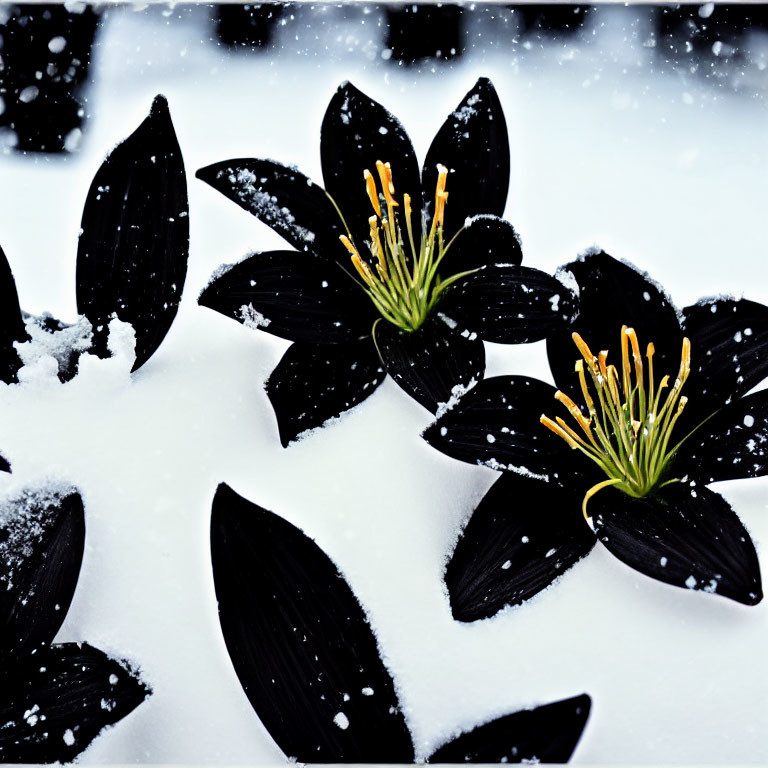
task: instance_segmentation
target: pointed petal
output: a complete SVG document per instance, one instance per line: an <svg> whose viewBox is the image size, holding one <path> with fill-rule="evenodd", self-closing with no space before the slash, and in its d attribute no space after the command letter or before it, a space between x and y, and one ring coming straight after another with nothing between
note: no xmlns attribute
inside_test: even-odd
<svg viewBox="0 0 768 768"><path fill-rule="evenodd" d="M5 457L0 454L0 471L11 473L11 465Z"/></svg>
<svg viewBox="0 0 768 768"><path fill-rule="evenodd" d="M509 186L510 168L509 142L505 117L496 91L490 80L484 77L479 79L454 111L447 118L436 135L428 151L423 171L423 185L428 204L432 201L438 177L437 165L441 164L449 168L447 187L449 195L445 216L447 235L451 236L462 226L466 218L480 214L503 215Z"/></svg>
<svg viewBox="0 0 768 768"><path fill-rule="evenodd" d="M683 445L675 462L675 474L687 473L705 484L718 481L762 476L768 474L768 390L761 390L726 406L691 435Z"/></svg>
<svg viewBox="0 0 768 768"><path fill-rule="evenodd" d="M84 549L85 524L82 498L72 491L29 491L4 502L0 508L0 658L25 655L39 646L51 643L65 617L75 591Z"/></svg>
<svg viewBox="0 0 768 768"><path fill-rule="evenodd" d="M578 379L574 371L574 363L580 356L571 338L571 332L578 332L596 355L600 350L610 350L609 362L621 362L620 333L622 325L633 327L637 333L643 353L649 341L655 344L654 370L657 382L665 373L674 377L679 368L682 338L677 312L671 301L659 286L632 266L616 260L604 252L592 252L562 268L573 275L579 288L579 316L566 332L551 336L547 342L548 358L555 382L560 389L571 394L579 391Z"/></svg>
<svg viewBox="0 0 768 768"><path fill-rule="evenodd" d="M224 271L220 270L199 297L198 303L244 324L290 340L317 343L337 343L369 337L376 315L374 307L361 288L333 262L293 251L275 251L253 254Z"/></svg>
<svg viewBox="0 0 768 768"><path fill-rule="evenodd" d="M345 233L344 225L325 190L299 171L269 160L242 158L223 161L198 170L196 176L266 224L299 251L310 251L348 264L348 254L339 241L339 236Z"/></svg>
<svg viewBox="0 0 768 768"><path fill-rule="evenodd" d="M455 274L492 264L519 265L523 257L520 239L510 222L496 216L488 215L478 215L464 221L464 227L458 234L441 262L439 272L445 278Z"/></svg>
<svg viewBox="0 0 768 768"><path fill-rule="evenodd" d="M497 480L477 507L459 541L448 565L445 576L453 617L459 621L468 622L491 617L503 608L520 604L547 587L580 559L590 552L596 541L580 510L581 496L573 490L564 490L552 484L510 473Z"/></svg>
<svg viewBox="0 0 768 768"><path fill-rule="evenodd" d="M519 344L537 341L568 327L576 314L578 301L576 295L558 280L543 271L520 266L495 264L483 267L452 284L444 293L439 306L440 312L458 322L487 341L510 344Z"/></svg>
<svg viewBox="0 0 768 768"><path fill-rule="evenodd" d="M364 170L368 169L374 176L380 189L375 165L377 160L391 164L396 199L400 201L404 193L408 193L412 199L414 238L419 243L421 229L419 213L422 207L421 183L418 165L412 144L401 123L389 111L347 81L340 86L328 105L321 128L321 160L326 189L340 209L358 247L362 249L365 241L370 238L368 219L374 212L367 196L364 180Z"/></svg>
<svg viewBox="0 0 768 768"><path fill-rule="evenodd" d="M757 556L749 534L723 497L707 488L676 482L663 488L653 496L635 499L609 488L593 497L589 508L599 538L615 556L636 570L658 580L675 586L715 593L747 605L756 605L762 598L761 576Z"/></svg>
<svg viewBox="0 0 768 768"><path fill-rule="evenodd" d="M458 737L439 749L427 760L431 763L485 763L489 764L506 763L567 763L580 740L590 712L591 700L587 693L579 696L545 705L529 710L523 710L492 721Z"/></svg>
<svg viewBox="0 0 768 768"><path fill-rule="evenodd" d="M380 659L375 638L358 601L335 566L314 542L286 521L242 498L222 483L213 501L211 528L212 563L222 631L234 668L254 709L274 740L287 756L305 762L412 762L413 750L409 733L400 711L392 680Z"/></svg>
<svg viewBox="0 0 768 768"><path fill-rule="evenodd" d="M24 342L28 339L20 307L15 283L11 269L4 252L0 248L0 382L13 383L16 379L16 374L20 366L21 362L13 345L16 341Z"/></svg>
<svg viewBox="0 0 768 768"><path fill-rule="evenodd" d="M362 402L375 391L386 375L373 345L369 339L355 344L334 345L292 344L267 380L265 387L276 416L282 445L286 447L303 432L320 427L326 422Z"/></svg>
<svg viewBox="0 0 768 768"><path fill-rule="evenodd" d="M424 439L436 449L458 460L554 481L558 480L560 469L569 464L569 474L580 470L579 456L569 448L565 442L542 425L539 420L542 413L552 413L561 407L554 399L555 389L550 385L535 379L519 376L501 376L484 380L463 396L456 405L438 418L423 434Z"/></svg>
<svg viewBox="0 0 768 768"><path fill-rule="evenodd" d="M0 675L0 762L21 763L69 762L86 749L104 728L117 722L135 709L150 695L151 691L125 663L111 658L101 651L86 644L67 643L44 648L16 662Z"/></svg>
<svg viewBox="0 0 768 768"><path fill-rule="evenodd" d="M718 298L687 307L683 311L683 331L691 339L691 374L684 391L690 400L685 412L687 424L693 426L726 403L745 394L768 375L768 306L742 299Z"/></svg>
<svg viewBox="0 0 768 768"><path fill-rule="evenodd" d="M186 180L182 157L165 98L157 96L149 115L133 134L112 151L95 175L85 203L77 261L77 304L79 313L85 315L95 327L94 344L99 354L106 355L106 326L112 314L133 325L136 335L136 361L132 370L140 368L160 346L176 315L186 275L189 246L189 224Z"/></svg>
<svg viewBox="0 0 768 768"><path fill-rule="evenodd" d="M375 326L375 341L385 367L397 384L408 394L432 413L450 400L456 387L464 389L483 378L485 367L485 350L482 342L475 333L454 329L451 324L438 315L428 318L420 328L412 332L402 331L384 319Z"/></svg>

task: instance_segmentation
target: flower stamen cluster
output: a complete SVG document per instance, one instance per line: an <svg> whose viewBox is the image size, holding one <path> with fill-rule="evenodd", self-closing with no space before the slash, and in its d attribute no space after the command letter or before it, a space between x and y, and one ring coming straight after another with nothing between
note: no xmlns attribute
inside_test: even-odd
<svg viewBox="0 0 768 768"><path fill-rule="evenodd" d="M365 188L374 212L369 218L370 237L369 246L375 271L367 260L363 259L348 235L341 235L340 239L350 253L353 264L362 281L362 286L384 319L407 331L415 331L423 324L444 289L466 273L452 276L445 280L440 280L436 272L451 243L444 243L443 225L447 198L446 184L448 169L439 164L433 218L429 232L422 233L418 249L415 242L412 220L411 196L406 193L402 199L406 234L401 228L397 209L401 204L396 200L391 165L378 160L376 164L381 190L380 195L373 175L367 168L364 172Z"/></svg>
<svg viewBox="0 0 768 768"><path fill-rule="evenodd" d="M602 488L613 486L634 498L642 498L656 488L675 482L678 478L664 479L665 473L682 440L670 448L670 439L676 423L685 407L688 398L680 394L690 372L690 340L683 338L680 368L673 384L669 389L670 376L665 375L656 389L653 368L654 344L649 342L646 352L647 368L646 374L635 329L623 326L621 332L622 366L621 375L614 365L607 365L608 351L603 349L596 357L579 334L573 332L572 337L583 358L577 361L575 367L589 417L564 392L558 391L554 397L566 407L580 429L580 433L559 416L553 420L542 414L541 423L566 441L572 449L578 449L598 465L609 478L588 489L583 501L582 509L585 519L589 520L586 510L589 499ZM590 377L597 401L591 395L584 366ZM662 394L668 389L666 399L661 403Z"/></svg>

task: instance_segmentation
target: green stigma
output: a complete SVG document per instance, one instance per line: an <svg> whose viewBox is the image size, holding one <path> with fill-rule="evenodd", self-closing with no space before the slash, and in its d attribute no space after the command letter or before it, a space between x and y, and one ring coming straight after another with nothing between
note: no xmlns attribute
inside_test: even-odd
<svg viewBox="0 0 768 768"><path fill-rule="evenodd" d="M383 318L405 331L415 331L423 324L446 287L467 273L452 276L445 280L439 278L437 270L450 245L444 242L443 228L445 208L448 194L445 190L448 172L445 166L439 165L434 214L429 232L422 233L418 249L415 244L412 222L411 197L405 193L402 198L405 224L405 234L401 228L397 209L401 205L394 199L395 192L390 164L377 160L376 164L382 192L383 205L372 173L367 169L363 172L366 192L375 213L369 218L370 236L369 246L375 271L359 252L347 235L340 236L362 281L362 286Z"/></svg>
<svg viewBox="0 0 768 768"><path fill-rule="evenodd" d="M612 486L635 498L644 497L656 488L675 482L677 478L665 479L665 473L681 442L670 447L670 437L688 399L680 394L690 372L690 340L683 338L680 368L673 385L669 388L670 377L665 375L656 389L653 368L654 344L649 342L646 353L647 365L646 373L635 330L623 325L621 332L622 366L621 376L615 366L606 364L608 352L603 350L596 357L578 333L571 335L583 358L575 367L590 418L586 417L570 397L559 391L554 398L564 404L575 421L580 433L559 416L553 420L542 414L541 423L591 459L604 471L608 478L589 489L585 495L582 506L584 517L589 521L586 509L589 499L604 487ZM585 363L597 400L591 395L585 372ZM668 389L664 403L661 395Z"/></svg>

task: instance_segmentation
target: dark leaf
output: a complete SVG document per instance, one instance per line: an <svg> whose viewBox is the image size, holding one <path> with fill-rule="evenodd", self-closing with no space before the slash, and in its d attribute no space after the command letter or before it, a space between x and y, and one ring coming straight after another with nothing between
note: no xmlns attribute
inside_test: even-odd
<svg viewBox="0 0 768 768"><path fill-rule="evenodd" d="M458 273L492 264L519 265L523 258L520 238L508 221L492 215L479 215L467 220L453 243L448 250L439 268L440 275L445 278Z"/></svg>
<svg viewBox="0 0 768 768"><path fill-rule="evenodd" d="M715 593L747 605L756 605L763 597L758 559L750 536L724 498L705 487L676 482L663 488L652 496L636 499L610 488L597 493L588 504L598 537L615 556L636 570L658 580L675 586Z"/></svg>
<svg viewBox="0 0 768 768"><path fill-rule="evenodd" d="M150 114L132 135L113 150L95 175L85 203L77 261L77 312L86 316L94 326L94 346L99 354L106 356L107 325L112 314L133 325L136 335L136 359L133 370L140 368L157 349L165 337L175 317L185 280L189 247L189 225L186 180L183 162L165 98L158 95L153 104Z"/></svg>
<svg viewBox="0 0 768 768"><path fill-rule="evenodd" d="M41 649L6 668L0 676L0 763L38 763L69 762L86 749L104 728L117 722L135 709L150 695L151 691L125 664L86 644L67 643Z"/></svg>
<svg viewBox="0 0 768 768"><path fill-rule="evenodd" d="M499 718L462 735L440 748L427 761L431 763L485 763L489 764L530 762L535 763L567 763L580 740L590 712L591 700L587 694L582 695Z"/></svg>
<svg viewBox="0 0 768 768"><path fill-rule="evenodd" d="M292 344L268 379L265 386L276 416L282 445L286 447L304 431L316 428L365 400L387 376L370 339L354 344L334 345Z"/></svg>
<svg viewBox="0 0 768 768"><path fill-rule="evenodd" d="M82 500L78 493L51 491L27 491L21 495L3 502L0 508L0 659L12 655L17 657L28 653L35 648L52 642L66 615L76 587L84 549L85 524Z"/></svg>
<svg viewBox="0 0 768 768"><path fill-rule="evenodd" d="M220 270L199 297L198 303L244 324L290 340L314 343L339 343L369 337L376 316L374 307L361 288L333 262L293 251L274 251L254 254L224 271Z"/></svg>
<svg viewBox="0 0 768 768"><path fill-rule="evenodd" d="M558 481L560 469L568 465L577 474L589 460L580 461L580 455L572 451L563 440L552 433L539 422L542 414L557 414L562 406L554 399L555 389L550 385L535 379L519 376L501 376L484 380L463 396L456 405L425 430L423 437L433 447L451 457L473 464L486 465L493 469L514 471L520 474L539 476L543 480Z"/></svg>
<svg viewBox="0 0 768 768"><path fill-rule="evenodd" d="M427 204L431 201L437 182L437 165L442 164L450 170L447 182L449 196L445 215L446 231L450 237L462 226L466 218L479 214L492 214L500 216L504 213L509 184L510 170L509 140L503 110L495 89L490 80L484 77L479 79L454 111L448 117L436 135L428 151L423 171L423 185Z"/></svg>
<svg viewBox="0 0 768 768"><path fill-rule="evenodd" d="M679 451L679 457L674 464L676 474L684 472L706 484L717 481L755 477L768 474L768 390L763 390L728 404L688 438Z"/></svg>
<svg viewBox="0 0 768 768"><path fill-rule="evenodd" d="M748 392L768 375L768 307L752 301L720 298L687 307L683 310L683 331L691 339L691 374L684 391L689 398L684 421L685 425L692 427L726 403Z"/></svg>
<svg viewBox="0 0 768 768"><path fill-rule="evenodd" d="M508 473L495 482L473 514L449 562L445 576L453 617L459 621L468 622L490 617L507 606L519 605L548 586L591 550L596 540L581 512L581 497L574 489L564 490L550 483Z"/></svg>
<svg viewBox="0 0 768 768"><path fill-rule="evenodd" d="M406 192L412 197L414 240L419 243L421 228L419 214L422 207L421 183L418 165L411 142L402 125L389 111L347 81L340 86L328 105L321 128L321 159L325 188L339 207L358 247L363 254L365 241L370 239L369 218L374 212L366 193L364 171L369 170L376 180L377 188L381 189L375 164L377 160L391 164L396 197L399 201Z"/></svg>
<svg viewBox="0 0 768 768"><path fill-rule="evenodd" d="M13 343L26 341L28 337L19 304L16 286L11 269L4 252L0 248L0 380L9 383L15 382L17 372L21 364Z"/></svg>
<svg viewBox="0 0 768 768"><path fill-rule="evenodd" d="M243 158L220 162L198 170L196 176L266 224L300 251L311 251L331 259L336 258L346 265L349 261L349 254L339 240L339 236L346 233L342 221L325 191L299 171L269 160Z"/></svg>
<svg viewBox="0 0 768 768"><path fill-rule="evenodd" d="M571 338L571 332L578 332L596 356L600 350L610 350L608 362L621 367L620 331L623 324L635 328L643 353L650 341L655 345L654 370L657 383L665 373L674 379L679 369L682 339L677 313L670 300L654 282L630 265L616 260L604 252L592 252L562 268L575 277L579 290L579 316L568 330L548 338L547 348L550 365L557 388L571 394L579 393L578 377L574 372L574 362L581 357Z"/></svg>
<svg viewBox="0 0 768 768"><path fill-rule="evenodd" d="M375 325L375 340L384 365L397 384L408 394L432 413L450 400L456 387L463 389L483 378L485 367L485 352L483 344L476 334L451 328L450 322L437 315L428 318L420 328L411 332L401 330L389 322L382 320Z"/></svg>
<svg viewBox="0 0 768 768"><path fill-rule="evenodd" d="M486 341L511 344L518 344L538 341L567 327L577 312L577 298L573 292L552 276L540 270L512 265L488 265L453 283L445 292L439 306L441 312L477 334Z"/></svg>
<svg viewBox="0 0 768 768"><path fill-rule="evenodd" d="M223 484L218 488L212 507L211 538L213 573L222 631L234 668L254 709L274 740L287 756L303 762L412 762L412 743L395 694L393 683L379 656L376 640L360 605L335 566L313 541L288 522L249 502Z"/></svg>

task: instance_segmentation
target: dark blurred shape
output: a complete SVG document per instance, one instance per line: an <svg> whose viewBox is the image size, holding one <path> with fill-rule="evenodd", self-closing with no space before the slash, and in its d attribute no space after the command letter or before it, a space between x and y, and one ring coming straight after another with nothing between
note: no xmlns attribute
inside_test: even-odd
<svg viewBox="0 0 768 768"><path fill-rule="evenodd" d="M438 4L434 5L416 4L395 6L386 6L387 34L385 46L392 51L392 59L408 65L426 59L448 60L460 56L463 52L463 9L456 5Z"/></svg>
<svg viewBox="0 0 768 768"><path fill-rule="evenodd" d="M0 69L0 92L3 102L0 124L13 130L17 136L16 149L37 152L61 152L72 147L73 142L66 140L73 130L81 127L84 115L81 91L88 74L91 52L99 16L92 8L84 6L81 12L70 11L62 5L36 4L7 6L7 18L0 28L2 65Z"/></svg>
<svg viewBox="0 0 768 768"><path fill-rule="evenodd" d="M662 41L662 50L668 55L678 59L693 53L705 57L733 58L738 55L745 33L752 29L768 30L768 5L761 3L748 3L733 5L705 3L693 5L660 6L658 18L658 31Z"/></svg>
<svg viewBox="0 0 768 768"><path fill-rule="evenodd" d="M573 33L580 29L592 8L587 5L576 5L568 3L551 3L545 4L529 3L511 6L522 19L525 33Z"/></svg>
<svg viewBox="0 0 768 768"><path fill-rule="evenodd" d="M236 4L223 4L217 6L217 31L219 39L226 45L234 47L264 47L270 43L276 24L290 4L266 3L240 5Z"/></svg>

